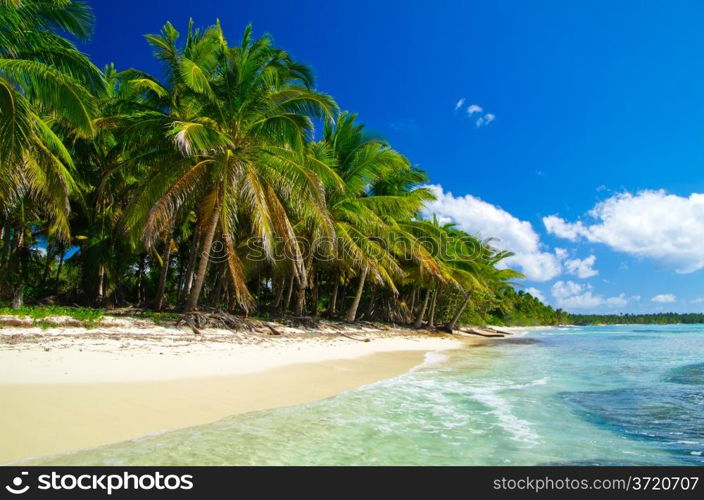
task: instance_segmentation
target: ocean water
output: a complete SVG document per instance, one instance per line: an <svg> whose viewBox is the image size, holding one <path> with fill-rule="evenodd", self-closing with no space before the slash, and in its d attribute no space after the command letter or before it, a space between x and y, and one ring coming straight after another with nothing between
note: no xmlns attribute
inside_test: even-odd
<svg viewBox="0 0 704 500"><path fill-rule="evenodd" d="M405 375L349 391L319 402L225 418L217 422L58 457L43 463L59 464L148 465L203 465L250 464L333 465L354 464L377 465L704 465L704 325L574 327L532 330L521 336L455 351L446 355L430 354L425 364Z"/></svg>

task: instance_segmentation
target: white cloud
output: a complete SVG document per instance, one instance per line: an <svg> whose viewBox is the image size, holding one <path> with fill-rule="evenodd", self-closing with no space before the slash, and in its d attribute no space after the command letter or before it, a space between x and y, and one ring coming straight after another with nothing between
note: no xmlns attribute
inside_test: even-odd
<svg viewBox="0 0 704 500"><path fill-rule="evenodd" d="M571 281L558 281L551 287L551 292L556 301L558 307L569 310L576 309L594 309L600 306L615 307L623 307L630 301L623 293L617 296L605 298L604 296L594 294L591 285L585 284L581 284ZM631 297L631 300L637 300L641 297Z"/></svg>
<svg viewBox="0 0 704 500"><path fill-rule="evenodd" d="M475 124L477 128L488 125L496 118L494 114L490 113L488 113L476 119ZM478 109L481 110L481 108Z"/></svg>
<svg viewBox="0 0 704 500"><path fill-rule="evenodd" d="M461 229L484 238L496 238L495 246L509 250L517 254L503 262L510 266L519 268L528 279L534 281L547 281L561 274L561 264L558 255L546 251L530 222L521 220L501 208L469 195L456 197L450 192L445 192L441 185L430 185L429 187L434 193L437 199L426 204L422 215L429 217L436 215L441 223L454 222Z"/></svg>
<svg viewBox="0 0 704 500"><path fill-rule="evenodd" d="M605 244L615 250L639 257L650 258L680 273L690 273L704 268L704 247L701 243L704 238L704 194L694 193L687 197L668 194L663 190L647 190L635 194L627 193L617 194L598 204L588 214L596 221L592 224L586 224L581 221L572 223L554 215L545 217L543 221L548 232L575 242L580 239Z"/></svg>
<svg viewBox="0 0 704 500"><path fill-rule="evenodd" d="M652 303L653 302L660 303L672 303L676 302L676 296L672 294L658 294L651 298Z"/></svg>
<svg viewBox="0 0 704 500"><path fill-rule="evenodd" d="M546 300L542 292L538 289L533 287L530 287L525 289L525 291L542 302L546 304Z"/></svg>
<svg viewBox="0 0 704 500"><path fill-rule="evenodd" d="M471 104L466 108L467 116L468 117L473 120L477 128L488 125L496 119L496 115L492 113L484 113L483 107L477 104ZM456 102L455 108L455 112L464 106L466 99L463 97Z"/></svg>
<svg viewBox="0 0 704 500"><path fill-rule="evenodd" d="M567 260L563 263L568 274L574 275L583 279L595 276L599 274L599 272L593 268L596 258L593 254L590 256L581 260L577 258Z"/></svg>
<svg viewBox="0 0 704 500"><path fill-rule="evenodd" d="M577 283L572 281L559 281L554 283L552 287L552 295L557 299L561 299L580 294L581 293L586 290L586 286Z"/></svg>
<svg viewBox="0 0 704 500"><path fill-rule="evenodd" d="M621 307L626 305L629 301L623 293L618 296L610 297L605 300L606 304L610 306Z"/></svg>
<svg viewBox="0 0 704 500"><path fill-rule="evenodd" d="M694 304L704 303L704 298L700 298L702 297L691 300L691 303Z"/></svg>
<svg viewBox="0 0 704 500"><path fill-rule="evenodd" d="M577 241L581 235L583 237L586 231L581 221L574 223L569 223L557 216L552 215L543 218L543 222L548 232L562 238L572 241Z"/></svg>

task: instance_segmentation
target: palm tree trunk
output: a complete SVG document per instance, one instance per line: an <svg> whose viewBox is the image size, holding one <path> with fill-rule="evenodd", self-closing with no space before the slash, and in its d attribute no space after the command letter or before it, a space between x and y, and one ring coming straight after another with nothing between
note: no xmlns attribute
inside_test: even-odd
<svg viewBox="0 0 704 500"><path fill-rule="evenodd" d="M376 286L372 286L371 294L370 298L365 317L369 320L370 320L374 312L376 306L377 288Z"/></svg>
<svg viewBox="0 0 704 500"><path fill-rule="evenodd" d="M312 271L312 264L313 252L311 248L304 263L304 267L306 272L306 278L305 280L299 277L296 299L296 306L294 316L303 316L306 303L306 291L308 288L312 288L313 284Z"/></svg>
<svg viewBox="0 0 704 500"><path fill-rule="evenodd" d="M101 306L103 302L104 290L104 284L105 270L103 265L99 265L98 272L98 281L96 299L96 303Z"/></svg>
<svg viewBox="0 0 704 500"><path fill-rule="evenodd" d="M60 281L61 274L64 262L65 252L65 248L63 243L59 243L59 249L60 255L58 269L57 267L56 281L54 293L58 293Z"/></svg>
<svg viewBox="0 0 704 500"><path fill-rule="evenodd" d="M162 264L158 288L154 303L154 309L158 312L162 310L167 278L170 265L171 247L171 229L169 228L162 255Z"/></svg>
<svg viewBox="0 0 704 500"><path fill-rule="evenodd" d="M455 328L457 323L469 302L471 297L471 293L467 292L464 300L454 316L448 325L447 324L447 329L451 331Z"/></svg>
<svg viewBox="0 0 704 500"><path fill-rule="evenodd" d="M331 302L329 307L328 314L330 316L334 316L335 314L337 302L338 293L339 289L339 279L336 278L332 293Z"/></svg>
<svg viewBox="0 0 704 500"><path fill-rule="evenodd" d="M369 269L365 266L362 270L359 280L358 286L353 302L350 307L347 313L346 317L346 321L350 322L354 321L356 317L357 311L361 298L363 291L366 278Z"/></svg>
<svg viewBox="0 0 704 500"><path fill-rule="evenodd" d="M198 242L200 234L198 225L196 225L192 237L189 254L187 268L183 285L183 295L187 297L190 293L192 285L195 266L198 249Z"/></svg>
<svg viewBox="0 0 704 500"><path fill-rule="evenodd" d="M313 275L310 277L311 289L311 297L312 311L311 313L313 317L317 317L319 313L318 312L318 299L319 291L317 281L317 276Z"/></svg>
<svg viewBox="0 0 704 500"><path fill-rule="evenodd" d="M145 266L146 254L142 254L140 258L138 269L136 288L137 296L137 305L140 306L143 301L143 279L145 271Z"/></svg>
<svg viewBox="0 0 704 500"><path fill-rule="evenodd" d="M418 314L414 323L414 328L420 328L427 309L431 292L431 288L428 288L425 295L421 308Z"/></svg>
<svg viewBox="0 0 704 500"><path fill-rule="evenodd" d="M299 284L296 294L296 305L294 313L295 316L299 317L303 315L303 310L305 306L305 289L306 291L305 285Z"/></svg>
<svg viewBox="0 0 704 500"><path fill-rule="evenodd" d="M276 296L272 309L273 312L278 312L280 309L283 300L283 296L287 281L284 276L281 281L277 287Z"/></svg>
<svg viewBox="0 0 704 500"><path fill-rule="evenodd" d="M194 284L190 291L189 297L184 309L187 311L192 311L196 308L201 293L208 268L209 262L209 255L211 250L214 237L218 224L221 207L219 199L215 204L206 230L202 248L201 256L199 261Z"/></svg>
<svg viewBox="0 0 704 500"><path fill-rule="evenodd" d="M435 327L436 302L438 293L437 290L434 290L433 296L431 304L430 313L428 324L428 329L434 329Z"/></svg>
<svg viewBox="0 0 704 500"><path fill-rule="evenodd" d="M11 269L14 270L15 285L13 291L13 297L11 305L12 309L18 309L24 306L24 298L26 267L25 259L26 255L24 244L24 240L23 233L19 233L19 237L15 236L16 243L14 252L11 255Z"/></svg>
<svg viewBox="0 0 704 500"><path fill-rule="evenodd" d="M53 246L47 243L45 265L41 283L43 288L45 286L49 275L51 263L53 259Z"/></svg>
<svg viewBox="0 0 704 500"><path fill-rule="evenodd" d="M12 241L11 240L11 227L9 223L6 223L3 229L3 242L2 253L0 256L0 267L4 267L8 264L9 260Z"/></svg>
<svg viewBox="0 0 704 500"><path fill-rule="evenodd" d="M22 308L24 304L23 300L24 296L24 283L19 283L15 288L13 292L13 297L11 305L12 309L18 309Z"/></svg>
<svg viewBox="0 0 704 500"><path fill-rule="evenodd" d="M412 287L412 293L410 303L410 311L411 317L414 313L416 308L417 295L417 291L416 287Z"/></svg>
<svg viewBox="0 0 704 500"><path fill-rule="evenodd" d="M212 304L215 308L219 310L221 301L222 293L226 277L225 276L225 272L224 268L222 272L216 272L217 282L214 291L213 290Z"/></svg>
<svg viewBox="0 0 704 500"><path fill-rule="evenodd" d="M289 310L293 292L294 282L296 281L295 276L291 276L288 289L287 296L285 304L284 311L285 312Z"/></svg>

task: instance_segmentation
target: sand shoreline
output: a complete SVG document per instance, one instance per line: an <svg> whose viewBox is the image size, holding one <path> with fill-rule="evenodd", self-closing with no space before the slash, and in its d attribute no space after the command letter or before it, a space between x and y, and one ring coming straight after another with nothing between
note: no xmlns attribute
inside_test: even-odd
<svg viewBox="0 0 704 500"><path fill-rule="evenodd" d="M339 330L287 330L279 337L262 333L204 330L204 335L194 335L181 329L124 324L91 329L58 327L43 329L25 325L0 329L0 396L4 408L0 415L0 463L9 463L32 457L51 455L112 443L188 426L212 422L230 415L314 401L351 389L404 373L422 363L427 352L454 349L481 339L457 339L448 335L390 329L354 328L340 334Z"/></svg>

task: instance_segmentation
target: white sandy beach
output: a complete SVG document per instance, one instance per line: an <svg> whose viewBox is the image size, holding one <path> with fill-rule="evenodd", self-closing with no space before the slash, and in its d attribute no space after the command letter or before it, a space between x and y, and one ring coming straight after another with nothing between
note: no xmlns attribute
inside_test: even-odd
<svg viewBox="0 0 704 500"><path fill-rule="evenodd" d="M262 333L209 329L197 336L187 329L158 326L118 318L106 320L93 329L63 326L43 329L24 323L0 329L0 396L4 408L0 415L0 463L97 446L181 427L211 422L229 415L313 401L405 372L423 362L425 352L460 348L464 343L482 341L464 338L462 343L449 335L357 328L343 331L319 329L312 331L277 326L281 337Z"/></svg>

